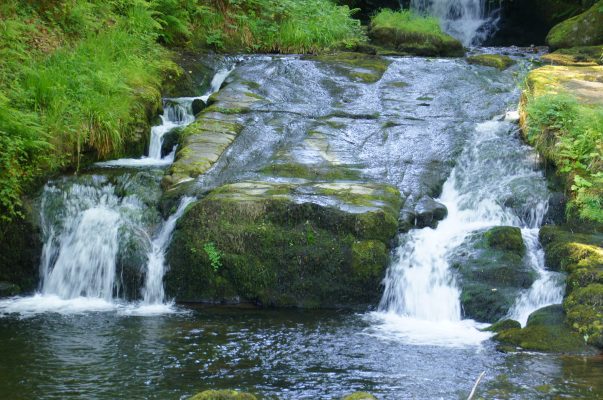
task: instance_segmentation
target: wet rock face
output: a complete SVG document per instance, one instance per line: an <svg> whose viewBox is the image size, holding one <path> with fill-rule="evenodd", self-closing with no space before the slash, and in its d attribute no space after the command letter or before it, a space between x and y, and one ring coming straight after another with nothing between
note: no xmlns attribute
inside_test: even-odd
<svg viewBox="0 0 603 400"><path fill-rule="evenodd" d="M519 228L509 227L496 227L489 230L472 235L459 247L451 257L451 265L456 271L461 289L461 302L463 309L464 317L474 319L481 322L494 322L506 315L523 289L529 288L536 278L533 271L523 260L525 249Z"/></svg>
<svg viewBox="0 0 603 400"><path fill-rule="evenodd" d="M350 183L277 184L262 182L241 182L219 188L190 208L181 219L175 232L168 254L171 269L166 276L166 291L180 301L225 302L247 301L266 306L284 306L307 307L364 306L375 303L380 298L380 284L387 266L390 242L397 230L397 217L400 206L400 196L395 188L385 185ZM219 263L212 262L210 252L218 253Z"/></svg>
<svg viewBox="0 0 603 400"><path fill-rule="evenodd" d="M420 199L415 207L415 226L419 228L429 227L434 228L437 226L437 222L443 220L447 215L447 210L446 206L436 201L429 196L425 196Z"/></svg>
<svg viewBox="0 0 603 400"><path fill-rule="evenodd" d="M501 343L500 349L512 351L518 348L535 351L570 353L582 353L590 351L584 339L581 335L572 330L570 326L566 323L566 316L561 305L552 305L538 310L531 314L528 320L526 327L522 328L510 323L497 327L498 334L493 338Z"/></svg>

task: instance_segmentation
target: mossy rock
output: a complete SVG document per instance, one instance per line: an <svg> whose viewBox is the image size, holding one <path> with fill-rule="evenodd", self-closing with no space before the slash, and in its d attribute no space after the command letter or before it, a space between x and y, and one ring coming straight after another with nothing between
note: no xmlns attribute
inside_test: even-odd
<svg viewBox="0 0 603 400"><path fill-rule="evenodd" d="M484 235L485 240L489 248L502 250L511 251L521 256L525 255L525 247L520 228L508 226L501 226L489 229Z"/></svg>
<svg viewBox="0 0 603 400"><path fill-rule="evenodd" d="M26 211L26 215L31 215L32 218L24 219L15 218L10 222L0 222L0 281L6 282L10 284L5 290L6 295L14 295L17 287L21 291L27 292L35 290L39 277L39 268L40 256L42 252L41 232L33 220L33 211Z"/></svg>
<svg viewBox="0 0 603 400"><path fill-rule="evenodd" d="M564 301L563 305L567 315L568 323L585 338L588 343L599 348L603 348L603 283L592 283L587 286L573 290Z"/></svg>
<svg viewBox="0 0 603 400"><path fill-rule="evenodd" d="M581 46L564 49L560 49L541 57L542 61L550 63L554 65L584 67L595 66L603 64L603 46L599 45L600 46Z"/></svg>
<svg viewBox="0 0 603 400"><path fill-rule="evenodd" d="M546 225L541 228L539 235L540 241L545 251L545 260L547 268L556 271L562 270L571 274L577 270L584 268L589 269L598 269L603 268L603 235L599 234L584 234L571 232L561 227L550 225Z"/></svg>
<svg viewBox="0 0 603 400"><path fill-rule="evenodd" d="M257 400L256 396L248 393L231 390L208 390L197 394L189 398L188 400Z"/></svg>
<svg viewBox="0 0 603 400"><path fill-rule="evenodd" d="M366 392L357 392L345 396L341 399L344 400L377 400L377 398L371 394L370 394Z"/></svg>
<svg viewBox="0 0 603 400"><path fill-rule="evenodd" d="M578 15L560 23L551 29L546 39L547 44L554 49L575 47L578 46L590 46L603 44L603 4L599 1L586 11Z"/></svg>
<svg viewBox="0 0 603 400"><path fill-rule="evenodd" d="M512 329L521 329L521 324L517 321L509 319L505 319L497 322L488 327L489 328L484 329L484 331L496 332L496 333Z"/></svg>
<svg viewBox="0 0 603 400"><path fill-rule="evenodd" d="M521 291L530 288L536 277L534 271L523 259L525 251L519 228L511 227L496 227L489 230L475 233L467 238L455 251L451 256L449 261L456 273L461 290L461 295L460 299L463 309L464 316L482 322L495 322L506 315L515 302Z"/></svg>
<svg viewBox="0 0 603 400"><path fill-rule="evenodd" d="M538 310L531 314L525 328L521 329L514 327L499 332L493 339L507 346L516 346L526 350L561 353L582 353L590 351L582 336L570 328L565 321L565 315L563 309L560 305L553 305Z"/></svg>
<svg viewBox="0 0 603 400"><path fill-rule="evenodd" d="M462 43L453 37L443 33L429 33L406 31L390 27L374 26L374 25L369 28L369 36L374 43L397 53L421 56L462 57L465 53Z"/></svg>
<svg viewBox="0 0 603 400"><path fill-rule="evenodd" d="M221 187L190 207L178 223L168 253L171 269L166 275L166 292L180 301L207 302L250 302L265 306L313 308L343 306L365 306L377 302L380 297L381 284L388 262L390 244L397 230L397 216L401 205L398 191L386 185L350 183L310 184L281 184L262 182L241 182ZM204 247L211 242L219 256L219 266L213 265ZM328 194L320 192L329 186L333 192ZM303 194L305 202L299 202L298 194ZM307 200L309 196L317 199L311 202Z"/></svg>
<svg viewBox="0 0 603 400"><path fill-rule="evenodd" d="M502 71L510 67L516 63L511 57L505 55L493 54L481 54L467 57L467 63L472 64L486 66L496 68Z"/></svg>

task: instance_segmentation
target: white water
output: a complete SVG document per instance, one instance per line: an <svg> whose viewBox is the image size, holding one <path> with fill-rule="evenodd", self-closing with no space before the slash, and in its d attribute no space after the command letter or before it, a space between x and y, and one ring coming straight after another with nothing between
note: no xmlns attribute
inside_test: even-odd
<svg viewBox="0 0 603 400"><path fill-rule="evenodd" d="M532 266L538 275L537 280L532 284L531 288L522 294L509 312L508 317L521 323L522 327L526 325L529 315L540 308L554 304L559 304L562 302L564 293L563 276L562 274L546 270L545 268L544 251L541 246L538 237L538 229L523 228L522 232L529 264Z"/></svg>
<svg viewBox="0 0 603 400"><path fill-rule="evenodd" d="M143 305L150 305L163 304L165 300L165 295L163 285L163 277L166 271L165 254L177 221L185 211L187 206L196 199L192 197L183 197L177 211L166 220L163 225L157 236L153 241L151 250L148 255L148 260L146 270L145 286L143 289Z"/></svg>
<svg viewBox="0 0 603 400"><path fill-rule="evenodd" d="M374 328L376 335L400 339L408 343L451 346L475 345L488 338L489 334L478 330L482 325L469 320L462 320L460 301L460 290L451 271L448 259L452 250L459 246L469 234L489 227L507 225L521 227L528 250L527 261L542 276L525 296L527 300L518 302L517 313L526 316L534 310L557 300L562 287L544 271L542 255L537 239L538 229L547 210L548 199L543 176L534 167L528 153L512 135L514 125L507 121L493 120L478 125L469 141L470 147L466 148L445 184L439 201L448 207L448 217L434 229L428 228L411 231L397 250L394 263L389 268L384 282L385 290L377 313L372 314L372 319L377 322ZM527 193L533 194L524 199L522 210L519 214L501 204L500 200L510 193L518 196ZM545 292L556 293L545 298L541 294Z"/></svg>
<svg viewBox="0 0 603 400"><path fill-rule="evenodd" d="M452 36L460 40L464 46L478 45L486 39L492 32L495 28L498 21L496 16L489 15L487 4L488 0L411 0L411 8L418 12L431 15L439 19L443 30Z"/></svg>
<svg viewBox="0 0 603 400"><path fill-rule="evenodd" d="M194 100L200 100L206 103L211 95L217 92L235 67L220 69L214 76L208 90L203 96L195 97L168 98L164 100L163 108L164 112L160 117L162 122L160 125L152 127L148 156L137 159L126 158L96 163L100 167L157 167L166 166L172 164L175 158L176 148L174 147L170 153L161 158L161 152L165 135L176 128L183 128L194 122L195 118L192 106Z"/></svg>

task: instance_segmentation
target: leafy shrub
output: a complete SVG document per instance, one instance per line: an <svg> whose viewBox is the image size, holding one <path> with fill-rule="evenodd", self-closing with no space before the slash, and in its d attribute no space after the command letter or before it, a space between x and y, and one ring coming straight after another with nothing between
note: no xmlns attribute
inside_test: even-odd
<svg viewBox="0 0 603 400"><path fill-rule="evenodd" d="M541 96L531 99L527 108L528 118L527 122L528 126L527 139L533 144L550 160L555 163L561 173L567 177L567 184L572 196L568 211L576 212L582 219L599 222L603 222L603 109L581 105L576 99L564 94L554 94Z"/></svg>

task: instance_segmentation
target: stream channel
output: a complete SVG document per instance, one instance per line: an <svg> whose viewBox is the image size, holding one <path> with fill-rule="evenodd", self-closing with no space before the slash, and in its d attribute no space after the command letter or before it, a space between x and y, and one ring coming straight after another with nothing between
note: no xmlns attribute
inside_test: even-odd
<svg viewBox="0 0 603 400"><path fill-rule="evenodd" d="M44 237L39 290L34 296L0 300L0 398L13 399L183 399L203 389L233 388L279 399L335 399L355 391L368 391L383 399L465 399L479 374L486 371L478 396L505 399L603 398L603 358L498 352L483 326L465 317L459 300L460 288L448 260L473 232L506 224L520 228L527 250L525 261L536 282L521 290L508 314L524 324L532 310L562 301L563 277L546 271L537 231L547 216L549 192L535 153L521 142L515 116L522 80L534 56L515 48L479 50L510 53L518 64L505 71L467 64L465 60L400 57L380 58L378 67L362 67L332 58L285 56L227 57L216 62L213 82L193 97L165 99L161 124L153 129L148 157L103 162L77 177L64 177L47 183L39 197L40 222ZM367 182L383 182L398 187L405 201L400 220L413 223L412 214L427 195L446 205L449 214L435 229L427 227L399 234L384 281L382 301L368 310L270 310L245 305L216 307L175 304L164 291L163 282L171 233L189 203L224 184L246 180L280 182L285 178L265 175L265 167L276 162L350 170ZM244 129L209 171L188 184L189 191L168 214L159 212L162 175L174 160L175 148L165 147L164 135L193 122L192 105L195 98L204 101L222 87L246 89L259 99L244 116ZM301 194L297 201L309 201Z"/></svg>

